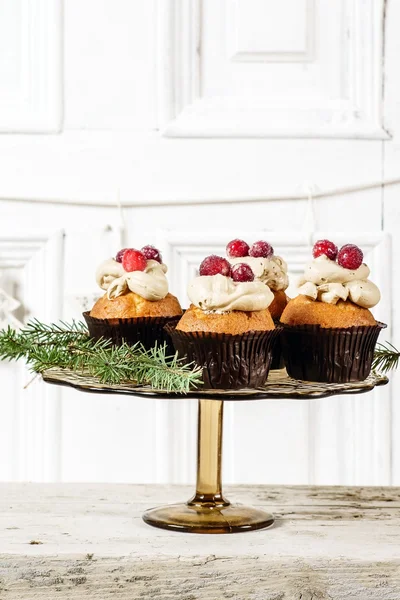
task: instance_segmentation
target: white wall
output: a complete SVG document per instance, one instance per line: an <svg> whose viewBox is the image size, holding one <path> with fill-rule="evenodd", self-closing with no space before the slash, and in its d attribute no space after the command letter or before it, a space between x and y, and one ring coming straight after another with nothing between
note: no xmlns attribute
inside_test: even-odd
<svg viewBox="0 0 400 600"><path fill-rule="evenodd" d="M393 342L399 344L400 328L396 311L398 288L398 186L381 187L381 180L399 180L400 92L397 64L400 5L387 1L385 19L381 0L280 0L177 0L4 0L0 5L0 250L0 286L23 304L14 315L21 319L34 315L48 320L77 316L97 291L92 277L97 263L124 245L159 244L169 260L171 287L185 305L184 284L201 258L236 236L267 237L287 260L294 275L305 262L313 236L333 235L337 241L361 243L385 297L376 314L393 326ZM196 406L194 401L154 401L124 397L96 396L50 387L38 381L22 390L30 376L23 368L1 364L0 430L0 479L143 481L193 481ZM367 395L308 402L258 402L229 404L226 409L225 444L225 480L234 482L399 484L400 480L400 414L395 403L397 379L389 387ZM305 194L306 182L317 194L313 216Z"/></svg>

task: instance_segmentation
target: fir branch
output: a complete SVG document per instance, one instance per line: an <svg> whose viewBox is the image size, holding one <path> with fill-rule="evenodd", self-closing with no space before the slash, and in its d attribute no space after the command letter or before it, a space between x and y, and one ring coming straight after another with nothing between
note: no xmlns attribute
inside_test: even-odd
<svg viewBox="0 0 400 600"><path fill-rule="evenodd" d="M162 389L170 391L185 392L201 384L201 370L192 364L186 365L175 356L167 356L165 346L156 347L147 352L141 345L130 346L126 344L119 346L113 346L110 340L95 340L89 336L85 325L81 322L65 323L47 325L36 320L29 322L24 329L17 331L10 327L0 332L0 360L18 360L24 358L33 372L40 373L53 367L62 368L97 377L102 383L115 384L126 382L133 382L143 385L149 385L154 389Z"/></svg>
<svg viewBox="0 0 400 600"><path fill-rule="evenodd" d="M400 352L391 344L388 342L385 344L377 344L374 355L372 366L374 370L378 370L383 373L385 373L389 371L397 368L400 358Z"/></svg>

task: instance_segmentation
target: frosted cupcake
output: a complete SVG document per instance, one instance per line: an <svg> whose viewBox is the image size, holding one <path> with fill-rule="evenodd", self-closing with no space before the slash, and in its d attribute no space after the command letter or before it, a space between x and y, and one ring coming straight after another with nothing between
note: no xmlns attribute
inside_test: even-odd
<svg viewBox="0 0 400 600"><path fill-rule="evenodd" d="M139 342L147 349L166 343L170 344L170 339L163 327L172 320L177 321L182 314L182 310L176 297L169 293L166 275L167 267L162 261L161 253L152 246L145 246L141 251L131 248L121 250L115 258L110 258L99 265L96 274L96 280L100 288L106 292L96 303L90 312L84 314L91 336L97 338L103 337L111 339L118 345L123 341L133 344ZM168 350L173 351L171 344Z"/></svg>
<svg viewBox="0 0 400 600"><path fill-rule="evenodd" d="M376 321L369 309L375 306L380 300L379 288L369 279L370 271L368 267L363 261L363 254L360 248L351 244L344 245L340 250L330 240L320 240L314 245L313 252L314 259L306 265L303 277L299 281L299 295L288 303L281 317L285 329L282 337L286 365L289 375L295 378L313 381L336 382L359 381L364 380L370 373L375 345L380 331L385 325Z"/></svg>
<svg viewBox="0 0 400 600"><path fill-rule="evenodd" d="M203 368L204 387L218 389L236 389L261 386L266 382L272 356L272 349L280 330L276 329L268 308L274 297L270 289L261 282L255 280L254 274L249 266L245 265L240 269L232 268L225 258L210 255L200 265L200 275L188 284L188 294L191 304L171 333L174 344L180 356L194 362Z"/></svg>
<svg viewBox="0 0 400 600"><path fill-rule="evenodd" d="M287 265L283 258L274 254L274 249L268 242L261 240L254 243L250 246L243 240L235 239L228 243L226 248L228 260L232 266L239 264L247 264L253 270L255 281L260 281L269 287L274 296L269 308L271 315L275 321L279 319L287 303L288 299L285 292L289 284L287 269Z"/></svg>
<svg viewBox="0 0 400 600"><path fill-rule="evenodd" d="M236 239L228 243L226 247L227 256L230 263L233 267L243 263L248 265L252 269L256 281L260 281L269 287L273 295L273 300L269 306L269 310L275 323L278 324L282 313L286 306L288 301L286 293L289 283L287 268L287 264L283 258L274 254L274 250L271 244L264 240L257 241L250 246L244 240ZM275 346L271 369L276 369L283 368L284 364L282 354L280 340Z"/></svg>

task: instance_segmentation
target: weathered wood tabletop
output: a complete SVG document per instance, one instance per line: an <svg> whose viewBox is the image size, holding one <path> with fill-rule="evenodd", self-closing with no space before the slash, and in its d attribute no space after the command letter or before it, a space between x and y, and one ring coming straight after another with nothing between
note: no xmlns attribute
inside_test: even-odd
<svg viewBox="0 0 400 600"><path fill-rule="evenodd" d="M273 529L226 535L199 535L170 532L149 527L141 519L142 512L149 507L190 498L192 489L184 486L163 486L83 484L0 484L0 599L58 599L93 598L185 600L323 600L327 599L400 600L400 488L238 486L225 489L231 500L264 507L278 518Z"/></svg>

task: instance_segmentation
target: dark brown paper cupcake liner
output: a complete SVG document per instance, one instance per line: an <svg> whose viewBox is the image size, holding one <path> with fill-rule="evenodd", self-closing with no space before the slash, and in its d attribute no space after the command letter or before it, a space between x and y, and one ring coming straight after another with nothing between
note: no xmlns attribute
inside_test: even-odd
<svg viewBox="0 0 400 600"><path fill-rule="evenodd" d="M230 389L255 388L264 384L268 376L272 355L273 347L283 328L266 331L258 331L248 332L241 335L220 334L205 332L185 332L177 330L170 324L165 327L170 334L178 356L188 362L193 362L203 368L203 389Z"/></svg>
<svg viewBox="0 0 400 600"><path fill-rule="evenodd" d="M282 347L281 336L278 336L275 343L272 354L272 358L270 368L270 370L275 370L284 368L285 365L284 360ZM281 327L281 323L280 323L279 319L274 319L275 327Z"/></svg>
<svg viewBox="0 0 400 600"><path fill-rule="evenodd" d="M91 317L89 312L85 312L83 315L88 326L90 336L96 339L104 338L109 339L116 345L120 345L124 342L130 345L141 343L146 350L152 349L155 345L160 346L167 344L167 355L175 355L175 350L171 339L164 327L169 323L176 323L180 320L181 316L169 317L146 317L111 319L100 319Z"/></svg>
<svg viewBox="0 0 400 600"><path fill-rule="evenodd" d="M296 379L332 383L341 383L365 380L370 374L375 347L380 331L387 326L379 322L374 326L364 326L345 328L323 328L318 325L307 325L295 326L283 325L283 332L281 338L286 368L289 376Z"/></svg>

